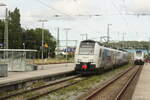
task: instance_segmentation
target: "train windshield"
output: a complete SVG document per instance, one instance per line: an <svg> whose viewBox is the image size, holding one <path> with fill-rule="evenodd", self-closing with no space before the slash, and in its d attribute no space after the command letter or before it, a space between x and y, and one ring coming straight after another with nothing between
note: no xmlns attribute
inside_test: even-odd
<svg viewBox="0 0 150 100"><path fill-rule="evenodd" d="M79 54L84 55L93 55L94 53L95 42L82 42L80 45Z"/></svg>
<svg viewBox="0 0 150 100"><path fill-rule="evenodd" d="M137 57L141 57L142 55L142 51L136 51L136 55Z"/></svg>

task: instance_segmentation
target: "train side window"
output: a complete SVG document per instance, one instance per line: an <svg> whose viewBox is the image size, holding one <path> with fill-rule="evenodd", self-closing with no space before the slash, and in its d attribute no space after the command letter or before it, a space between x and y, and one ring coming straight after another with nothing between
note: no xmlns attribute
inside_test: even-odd
<svg viewBox="0 0 150 100"><path fill-rule="evenodd" d="M107 51L107 57L110 57L111 55L111 51Z"/></svg>

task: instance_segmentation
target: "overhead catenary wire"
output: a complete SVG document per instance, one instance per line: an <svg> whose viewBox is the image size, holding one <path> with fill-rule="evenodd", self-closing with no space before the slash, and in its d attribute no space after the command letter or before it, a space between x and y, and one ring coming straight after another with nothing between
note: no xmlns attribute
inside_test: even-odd
<svg viewBox="0 0 150 100"><path fill-rule="evenodd" d="M35 0L37 1L41 4L47 7L48 8L49 8L57 12L70 17L74 17L72 16L71 16L65 13L63 13L60 11L52 7L46 3L41 1L42 0ZM87 15L80 14L78 15L73 15L76 16L89 16ZM90 26L84 23L81 24L83 24L90 28L92 28ZM100 16L97 14L95 15L88 15L91 16ZM58 15L58 17L62 17L60 16ZM79 12L79 7L78 10Z"/></svg>
<svg viewBox="0 0 150 100"><path fill-rule="evenodd" d="M48 8L52 9L52 10L64 15L71 17L73 17L68 14L63 12L62 12L59 10L51 6L40 0L35 0L38 2Z"/></svg>
<svg viewBox="0 0 150 100"><path fill-rule="evenodd" d="M125 22L126 24L127 29L128 31L133 29L129 27L129 24L127 20L123 15L120 9L121 8L117 8L119 7L114 3L115 2L111 0L111 2L114 7L118 12L119 14ZM125 2L123 1L122 1L123 3Z"/></svg>
<svg viewBox="0 0 150 100"><path fill-rule="evenodd" d="M62 12L59 10L55 8L40 0L35 0L37 1L41 4L47 7L48 8L49 8L57 12L66 16L72 17L74 16L71 16L63 12ZM116 5L112 2L112 3L115 8L116 10L117 8L117 10L125 22L126 22L128 28L128 23L126 19L125 19L120 11ZM76 5L77 8L78 13L80 8L78 2L79 1L73 1L75 2L77 6ZM88 16L88 13L87 15L81 14L77 15L73 15L76 16ZM91 17L92 16L98 16L98 14L94 15L89 15L90 19ZM86 24L87 27L90 27L90 29L92 28L88 25L90 24ZM58 17L62 17L60 16L58 15ZM85 24L84 22L83 24ZM95 30L95 29L94 28L94 30Z"/></svg>
<svg viewBox="0 0 150 100"><path fill-rule="evenodd" d="M41 0L35 0L38 1L40 4L44 5L45 7L52 9L52 10L56 11L57 13L65 15L65 16L74 17L66 13L62 12L59 10L49 5ZM128 27L128 21L123 17L122 13L120 11L118 8L114 3L112 3L113 5L117 10L122 17L123 19L125 21ZM74 1L77 5L80 5L78 4L78 1ZM79 11L79 9L81 8L77 7L77 11ZM86 26L88 26L89 27L89 25L86 24ZM83 15L84 16L83 14L79 14L79 15ZM59 16L58 17L61 17L62 15ZM76 15L73 15L76 16ZM85 24L85 23L82 23ZM90 28L92 28L90 27ZM90 16L90 15L89 15ZM95 30L95 29L94 30Z"/></svg>
<svg viewBox="0 0 150 100"><path fill-rule="evenodd" d="M128 22L121 12L120 10L112 0L111 2L112 4L117 11L125 22L127 26L128 29Z"/></svg>
<svg viewBox="0 0 150 100"><path fill-rule="evenodd" d="M102 16L101 14L86 14L86 15L85 14L81 14L79 12L80 11L80 5L79 5L79 2L77 0L73 0L75 3L76 4L76 8L78 12L78 15L77 16L88 16L91 19L93 16L99 17ZM93 26L89 26L89 23L86 24L86 23L81 23L84 24L86 26L85 29L87 29L86 27L88 27L89 29L92 29L94 31L96 30L93 28ZM89 33L86 32L86 35L91 35L92 33L89 34ZM88 20L87 22L89 22ZM88 38L85 38L88 39ZM88 19L89 20L89 19ZM81 35L81 34L80 35ZM83 38L82 39L83 39Z"/></svg>

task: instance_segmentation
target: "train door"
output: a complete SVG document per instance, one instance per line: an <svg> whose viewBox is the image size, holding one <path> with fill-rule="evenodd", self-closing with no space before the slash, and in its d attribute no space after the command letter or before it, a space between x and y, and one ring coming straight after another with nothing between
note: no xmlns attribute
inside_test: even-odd
<svg viewBox="0 0 150 100"><path fill-rule="evenodd" d="M100 48L99 53L98 59L99 59L98 63L98 67L102 67L102 56L103 50L104 49Z"/></svg>
<svg viewBox="0 0 150 100"><path fill-rule="evenodd" d="M115 60L114 55L114 51L112 50L110 50L110 60L109 58L110 66L108 67L112 67L115 61L113 60Z"/></svg>
<svg viewBox="0 0 150 100"><path fill-rule="evenodd" d="M106 56L105 51L105 49L102 49L101 56L101 65L100 66L104 68L105 68L105 66L106 60L105 62L106 57L104 56Z"/></svg>
<svg viewBox="0 0 150 100"><path fill-rule="evenodd" d="M108 69L111 64L110 65L111 58L111 54L109 50L108 49L104 49L102 57L102 61L103 63L104 69Z"/></svg>
<svg viewBox="0 0 150 100"><path fill-rule="evenodd" d="M114 55L116 55L115 51L112 51L112 57L113 55L112 60L112 65L115 65L116 61L116 56Z"/></svg>
<svg viewBox="0 0 150 100"><path fill-rule="evenodd" d="M117 65L117 59L118 51L116 51L114 57L115 55L115 61L114 65Z"/></svg>

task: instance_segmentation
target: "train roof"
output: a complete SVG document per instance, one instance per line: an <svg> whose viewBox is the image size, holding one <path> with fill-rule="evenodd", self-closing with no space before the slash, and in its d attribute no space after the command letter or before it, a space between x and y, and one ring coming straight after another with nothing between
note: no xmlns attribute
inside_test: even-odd
<svg viewBox="0 0 150 100"><path fill-rule="evenodd" d="M84 40L80 42L90 42L97 43L101 46L105 47L105 48L114 50L118 51L122 52L120 51L125 52L129 52L127 50L114 48L106 46L101 43L100 42L88 39L89 40Z"/></svg>
<svg viewBox="0 0 150 100"><path fill-rule="evenodd" d="M94 42L95 43L97 41L91 40L84 40L80 42Z"/></svg>
<svg viewBox="0 0 150 100"><path fill-rule="evenodd" d="M84 40L80 42L90 42L97 43L102 46L105 46L103 44L97 41L91 40Z"/></svg>

